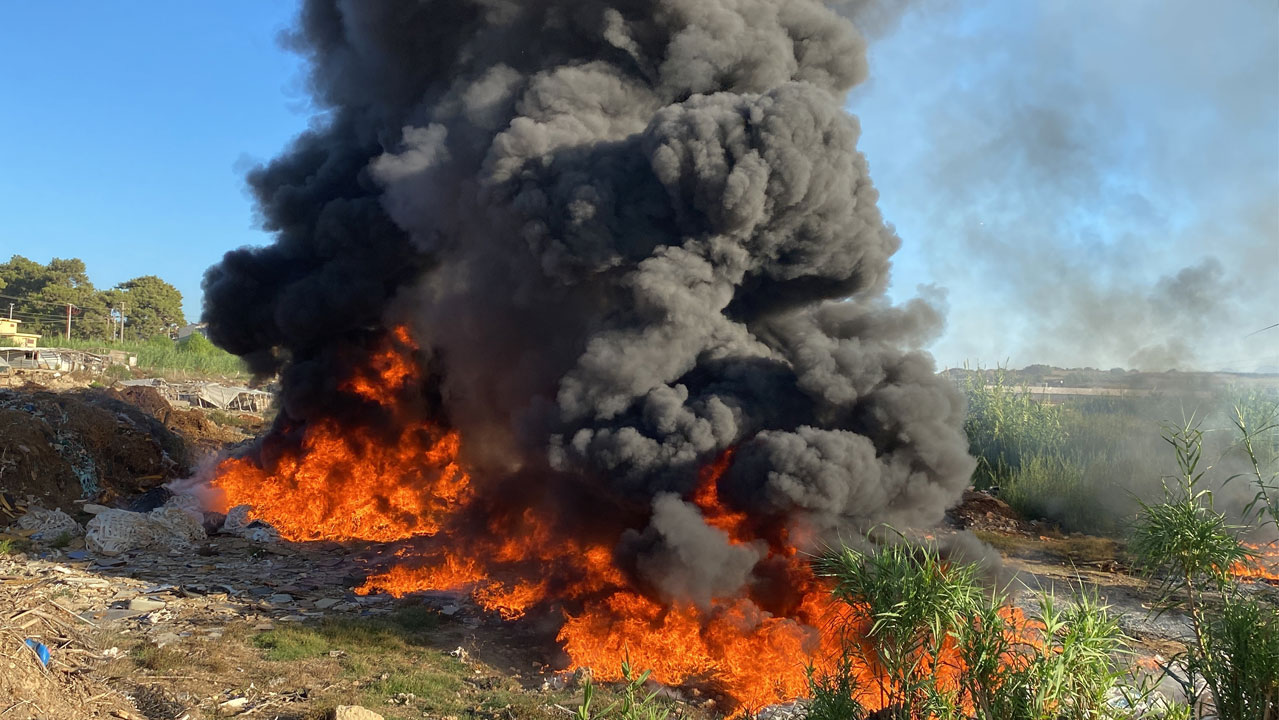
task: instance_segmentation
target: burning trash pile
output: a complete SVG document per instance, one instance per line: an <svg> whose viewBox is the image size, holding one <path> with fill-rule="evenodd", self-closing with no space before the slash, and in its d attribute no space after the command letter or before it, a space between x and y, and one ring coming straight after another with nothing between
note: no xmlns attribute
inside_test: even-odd
<svg viewBox="0 0 1279 720"><path fill-rule="evenodd" d="M294 42L306 56L322 121L249 179L274 245L233 251L206 274L206 315L213 339L264 373L280 372L283 411L253 450L220 464L214 480L229 507L245 504L288 539L399 542L394 566L368 580L363 592L462 589L500 616L551 622L571 664L607 678L626 656L663 683L706 685L744 705L759 706L805 695L805 665L832 650L829 594L810 571L807 554L877 526L931 526L961 493L974 467L962 429L963 399L919 348L940 326L940 315L922 299L892 306L884 295L898 239L881 215L844 97L866 74L865 43L850 22L817 0L654 0L368 4L317 0L305 4Z"/></svg>

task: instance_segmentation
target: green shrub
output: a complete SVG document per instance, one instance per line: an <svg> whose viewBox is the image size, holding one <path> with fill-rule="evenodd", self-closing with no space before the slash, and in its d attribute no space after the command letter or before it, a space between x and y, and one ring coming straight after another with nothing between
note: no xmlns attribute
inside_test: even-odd
<svg viewBox="0 0 1279 720"><path fill-rule="evenodd" d="M984 720L1075 720L1136 717L1111 703L1116 692L1134 704L1148 694L1143 685L1115 667L1114 659L1127 653L1127 639L1096 593L1081 591L1071 604L1062 605L1049 593L1038 595L1038 609L1023 620L1010 610L1007 592L985 588L974 566L943 561L935 547L898 544L863 552L846 547L826 553L814 563L817 573L834 581L833 594L844 605L842 654L827 671L810 668L811 703L807 720L924 720L928 718L980 718ZM884 709L870 714L857 699L871 697Z"/></svg>
<svg viewBox="0 0 1279 720"><path fill-rule="evenodd" d="M1159 583L1158 611L1179 610L1189 615L1191 629L1184 654L1174 660L1183 673L1169 668L1194 708L1212 707L1212 716L1224 720L1250 720L1279 717L1279 615L1273 607L1262 606L1257 599L1245 596L1228 569L1251 555L1234 534L1240 529L1228 524L1224 515L1214 508L1213 492L1203 487L1207 467L1203 462L1203 432L1193 418L1178 427L1167 428L1164 437L1175 453L1180 475L1165 482L1163 503L1143 504L1141 516L1135 526L1130 549L1142 570Z"/></svg>
<svg viewBox="0 0 1279 720"><path fill-rule="evenodd" d="M964 388L968 402L965 430L970 442L970 451L979 463L972 480L980 489L1003 484L1029 459L1035 456L1059 452L1066 440L1062 408L1034 399L1026 387L1012 385L1005 369L996 369L990 379L982 369L967 375Z"/></svg>

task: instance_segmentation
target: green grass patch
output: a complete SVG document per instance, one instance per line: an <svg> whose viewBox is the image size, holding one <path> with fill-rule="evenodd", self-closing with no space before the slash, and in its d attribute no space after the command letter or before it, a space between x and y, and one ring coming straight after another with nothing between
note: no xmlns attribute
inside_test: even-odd
<svg viewBox="0 0 1279 720"><path fill-rule="evenodd" d="M5 537L7 538L0 538L0 555L9 555L24 552L30 547L29 541L21 539Z"/></svg>
<svg viewBox="0 0 1279 720"><path fill-rule="evenodd" d="M42 346L74 349L89 352L122 351L138 355L138 369L171 374L186 375L240 377L248 375L247 369L241 359L212 344L209 340L197 334L179 341L160 336L144 342L132 341L107 343L50 336L41 339ZM113 379L122 379L119 374L128 374L127 368L114 366L107 371L116 374Z"/></svg>
<svg viewBox="0 0 1279 720"><path fill-rule="evenodd" d="M265 656L268 660L284 662L325 655L331 648L329 639L318 629L310 627L287 627L265 632L253 638L254 646L265 651Z"/></svg>
<svg viewBox="0 0 1279 720"><path fill-rule="evenodd" d="M381 618L328 619L318 623L277 628L254 636L252 642L268 661L287 662L330 657L340 666L343 675L361 683L361 702L370 707L383 707L388 699L404 693L418 696L417 706L438 713L457 713L469 707L464 700L465 680L473 672L468 666L432 646L432 639L441 621L439 614L426 608L409 607Z"/></svg>

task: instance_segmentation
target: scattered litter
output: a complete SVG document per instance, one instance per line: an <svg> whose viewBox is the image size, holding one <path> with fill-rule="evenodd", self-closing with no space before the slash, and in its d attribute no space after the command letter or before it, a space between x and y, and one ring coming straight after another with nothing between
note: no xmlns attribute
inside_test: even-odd
<svg viewBox="0 0 1279 720"><path fill-rule="evenodd" d="M134 598L129 601L129 609L133 611L148 612L165 608L167 603L139 596Z"/></svg>
<svg viewBox="0 0 1279 720"><path fill-rule="evenodd" d="M245 709L249 702L248 698L244 697L238 697L226 701L219 704L219 708L230 711L238 712Z"/></svg>
<svg viewBox="0 0 1279 720"><path fill-rule="evenodd" d="M42 666L47 667L50 661L50 652L47 646L33 639L29 638L25 640L25 644L34 651L39 659Z"/></svg>
<svg viewBox="0 0 1279 720"><path fill-rule="evenodd" d="M221 532L239 536L254 542L265 543L272 543L279 540L279 533L268 524L248 517L252 507L248 505L240 505L230 509L227 514Z"/></svg>
<svg viewBox="0 0 1279 720"><path fill-rule="evenodd" d="M28 532L30 538L34 541L46 543L68 538L82 536L85 531L76 521L60 509L50 510L33 506L28 509L27 513L17 520L16 524L19 529Z"/></svg>
<svg viewBox="0 0 1279 720"><path fill-rule="evenodd" d="M361 706L352 706L340 705L335 708L333 716L334 720L384 720L383 716Z"/></svg>
<svg viewBox="0 0 1279 720"><path fill-rule="evenodd" d="M176 496L173 502L145 513L111 509L98 514L89 522L85 540L89 549L96 553L111 556L142 548L184 549L205 538L202 514L183 506L188 501L178 499L187 496Z"/></svg>

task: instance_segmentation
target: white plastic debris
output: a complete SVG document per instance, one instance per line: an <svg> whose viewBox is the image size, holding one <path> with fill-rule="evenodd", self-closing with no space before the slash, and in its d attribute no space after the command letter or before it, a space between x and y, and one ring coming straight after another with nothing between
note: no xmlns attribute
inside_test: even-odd
<svg viewBox="0 0 1279 720"><path fill-rule="evenodd" d="M25 515L18 519L16 524L19 529L26 531L32 531L29 537L34 541L43 542L50 542L63 537L77 537L84 534L84 529L72 518L61 510L57 509L51 511L38 507L30 507Z"/></svg>
<svg viewBox="0 0 1279 720"><path fill-rule="evenodd" d="M205 538L202 513L197 509L187 509L185 501L180 499L188 496L176 496L168 503L162 507L143 513L112 509L99 513L89 522L86 537L86 545L91 551L109 556L144 548L169 549L184 549Z"/></svg>
<svg viewBox="0 0 1279 720"><path fill-rule="evenodd" d="M250 519L249 514L252 508L248 505L239 505L228 510L221 532L239 536L254 542L265 543L271 543L279 540L279 532L265 522Z"/></svg>

